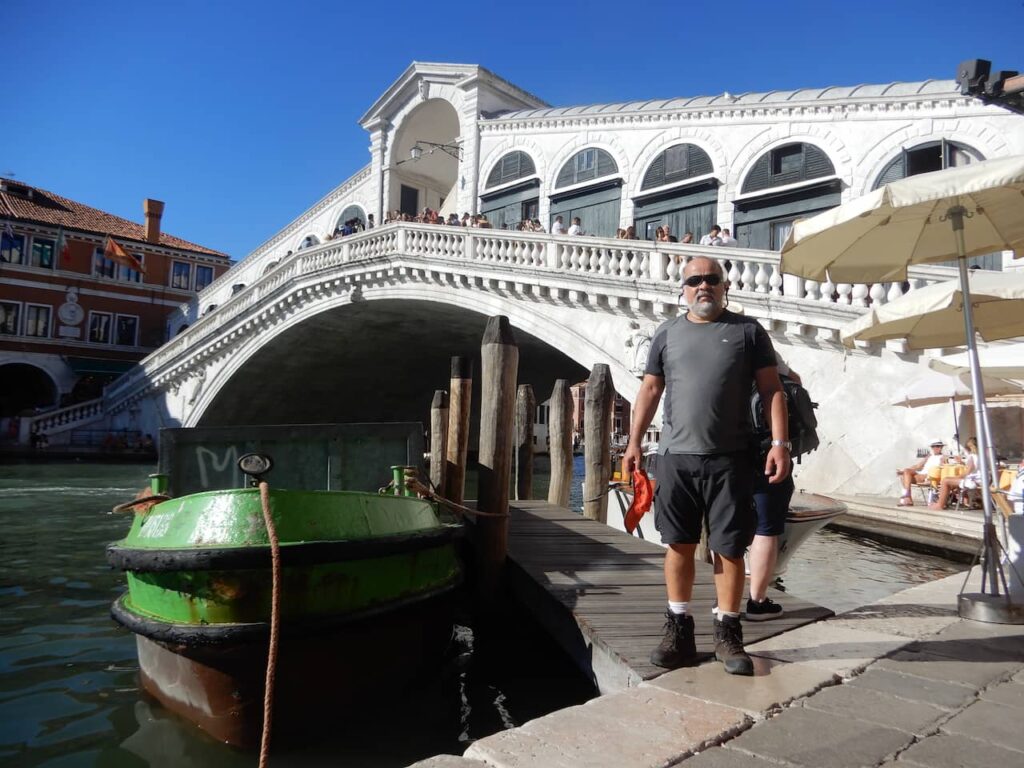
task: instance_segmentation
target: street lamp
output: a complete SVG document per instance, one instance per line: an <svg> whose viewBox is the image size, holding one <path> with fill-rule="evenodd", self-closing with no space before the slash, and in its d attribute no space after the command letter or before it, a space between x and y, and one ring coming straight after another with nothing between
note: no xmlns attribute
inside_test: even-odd
<svg viewBox="0 0 1024 768"><path fill-rule="evenodd" d="M444 144L421 140L417 140L410 150L410 161L418 161L425 154L432 154L436 151L439 150L460 161L462 158L462 148L456 144ZM426 153L423 148L427 148Z"/></svg>

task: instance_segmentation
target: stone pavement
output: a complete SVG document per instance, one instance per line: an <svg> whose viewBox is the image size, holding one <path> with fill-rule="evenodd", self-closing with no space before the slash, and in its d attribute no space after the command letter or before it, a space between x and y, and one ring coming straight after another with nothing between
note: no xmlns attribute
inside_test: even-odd
<svg viewBox="0 0 1024 768"><path fill-rule="evenodd" d="M1024 765L1024 626L993 625L960 620L954 608L964 577L960 574L898 593L872 605L748 646L757 667L754 678L729 677L717 662L670 672L629 690L600 697L477 741L462 756L438 756L415 764L416 768L565 768L597 767L634 768L685 764L686 768L763 768L884 766L888 768L1002 768Z"/></svg>

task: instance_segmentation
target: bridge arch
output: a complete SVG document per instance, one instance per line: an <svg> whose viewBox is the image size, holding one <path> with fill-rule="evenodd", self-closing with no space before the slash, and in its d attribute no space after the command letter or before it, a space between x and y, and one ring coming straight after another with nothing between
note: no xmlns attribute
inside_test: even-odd
<svg viewBox="0 0 1024 768"><path fill-rule="evenodd" d="M331 318L325 317L334 310L355 307L366 323L378 322L377 330L371 327L368 332L375 333L383 326L393 326L396 321L392 309L401 306L404 311L415 304L444 306L430 312L432 320L439 313L454 317L453 311L478 317L480 334L488 317L497 314L508 315L521 349L520 363L522 372L532 368L531 355L544 353L546 361L560 356L577 367L562 365L562 371L573 369L581 380L595 363L605 363L610 366L617 390L628 400L634 400L640 382L616 356L601 347L601 334L594 334L592 323L585 329L576 330L551 313L540 311L534 305L484 292L455 292L447 286L410 282L383 285L321 298L296 310L281 322L249 337L224 363L208 372L192 408L182 419L183 427L210 423L211 406L216 402L218 413L224 414L224 397L239 392L239 387L232 384L258 356L291 331L312 321L321 329L344 327L347 322L344 314ZM374 345L382 356L402 354L399 335L387 337L396 341L394 347L375 338ZM620 332L625 339L629 318L605 318L606 334ZM426 362L446 365L451 354L476 354L479 350L479 337L477 333L472 353L466 350L449 350ZM291 382L300 378L297 372L287 372L279 359L271 368ZM417 418L426 418L431 390L424 386L425 405ZM338 335L337 344L351 343L353 335ZM315 355L331 348L326 341L311 352ZM546 399L549 393L542 390L535 391L539 401ZM305 339L315 336L325 339L329 334L304 333ZM448 378L438 378L436 388L443 387ZM301 352L289 343L289 350L297 355ZM364 361L371 371L374 361ZM360 368L359 376L370 375Z"/></svg>
<svg viewBox="0 0 1024 768"><path fill-rule="evenodd" d="M461 125L457 109L449 100L442 98L426 98L401 117L388 148L388 167L389 186L386 210L400 210L404 213L414 214L426 207L438 209L443 207L442 200L453 206L458 196L457 180L459 176Z"/></svg>

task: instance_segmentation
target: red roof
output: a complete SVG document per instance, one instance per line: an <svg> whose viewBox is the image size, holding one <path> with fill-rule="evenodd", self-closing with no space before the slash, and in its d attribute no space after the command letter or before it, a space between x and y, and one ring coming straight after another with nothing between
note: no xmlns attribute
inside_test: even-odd
<svg viewBox="0 0 1024 768"><path fill-rule="evenodd" d="M0 190L0 218L35 222L103 235L110 235L116 238L146 243L144 225L99 210L16 180L0 179L5 186L31 190L31 196ZM227 254L210 249L161 232L158 245L227 258Z"/></svg>

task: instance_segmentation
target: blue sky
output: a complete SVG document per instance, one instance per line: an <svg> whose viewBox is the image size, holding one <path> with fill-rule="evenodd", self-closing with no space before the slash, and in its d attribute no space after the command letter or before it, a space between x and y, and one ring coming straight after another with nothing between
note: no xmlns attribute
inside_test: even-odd
<svg viewBox="0 0 1024 768"><path fill-rule="evenodd" d="M0 124L0 172L138 222L144 196L165 200L164 230L241 258L369 160L368 138L356 121L412 60L478 63L555 105L951 77L961 59L988 58L999 69L1024 69L1024 1L994 0L973 5L945 0L721 2L624 2L406 3L180 1L161 3L67 0L4 0L0 5L0 28L4 29L5 118Z"/></svg>

